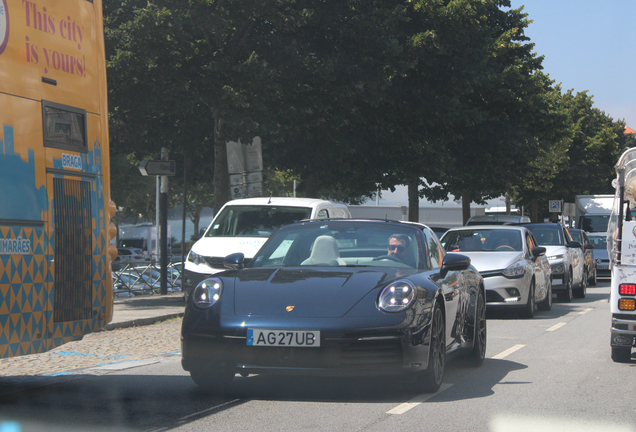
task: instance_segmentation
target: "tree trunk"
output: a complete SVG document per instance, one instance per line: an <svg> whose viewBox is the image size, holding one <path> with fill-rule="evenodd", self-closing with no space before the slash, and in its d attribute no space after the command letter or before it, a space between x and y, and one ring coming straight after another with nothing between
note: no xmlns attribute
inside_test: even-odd
<svg viewBox="0 0 636 432"><path fill-rule="evenodd" d="M462 203L462 207L463 225L467 225L466 224L468 220L471 216L470 206L471 202L471 197L470 195L465 193L461 195Z"/></svg>
<svg viewBox="0 0 636 432"><path fill-rule="evenodd" d="M531 221L534 223L540 222L538 220L538 201L536 198L532 198L531 203L532 208L531 213Z"/></svg>
<svg viewBox="0 0 636 432"><path fill-rule="evenodd" d="M419 184L419 177L414 177L408 180L408 220L412 222L419 222L419 196L418 192Z"/></svg>
<svg viewBox="0 0 636 432"><path fill-rule="evenodd" d="M320 189L320 175L314 173L310 173L305 181L303 179L303 187L306 197L313 198L321 198Z"/></svg>
<svg viewBox="0 0 636 432"><path fill-rule="evenodd" d="M214 199L213 203L215 212L218 212L225 203L230 200L230 193L229 174L227 162L227 156L226 141L222 130L223 120L215 117L214 144Z"/></svg>

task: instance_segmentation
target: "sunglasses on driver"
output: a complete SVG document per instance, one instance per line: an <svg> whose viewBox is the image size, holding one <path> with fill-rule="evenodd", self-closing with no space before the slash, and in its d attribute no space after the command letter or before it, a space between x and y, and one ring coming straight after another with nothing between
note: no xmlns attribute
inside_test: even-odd
<svg viewBox="0 0 636 432"><path fill-rule="evenodd" d="M400 253L404 252L405 251L405 247L401 245L388 245L388 250L391 251L395 250L397 247L397 252Z"/></svg>

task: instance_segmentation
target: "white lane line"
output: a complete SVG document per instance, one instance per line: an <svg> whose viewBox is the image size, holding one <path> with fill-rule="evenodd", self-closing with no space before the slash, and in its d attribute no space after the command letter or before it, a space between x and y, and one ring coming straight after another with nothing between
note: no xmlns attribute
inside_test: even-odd
<svg viewBox="0 0 636 432"><path fill-rule="evenodd" d="M123 370L136 367L144 366L152 364L159 363L159 360L135 360L133 361L124 361L92 367L89 369L96 370Z"/></svg>
<svg viewBox="0 0 636 432"><path fill-rule="evenodd" d="M516 351L526 346L522 344L518 344L492 357L494 359L502 359L506 357Z"/></svg>
<svg viewBox="0 0 636 432"><path fill-rule="evenodd" d="M578 313L581 314L581 315L586 313L594 309L592 308L587 308L583 310Z"/></svg>
<svg viewBox="0 0 636 432"><path fill-rule="evenodd" d="M556 330L566 325L568 323L561 322L547 329L546 331L551 332Z"/></svg>
<svg viewBox="0 0 636 432"><path fill-rule="evenodd" d="M388 411L387 414L400 415L414 408L425 401L455 385L451 383L442 383L440 389L435 393L428 393L419 395L409 401L399 405L396 407Z"/></svg>

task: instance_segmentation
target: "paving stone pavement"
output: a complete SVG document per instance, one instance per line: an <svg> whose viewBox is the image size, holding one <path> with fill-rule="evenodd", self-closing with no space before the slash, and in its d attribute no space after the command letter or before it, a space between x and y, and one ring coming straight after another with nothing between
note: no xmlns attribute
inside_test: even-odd
<svg viewBox="0 0 636 432"><path fill-rule="evenodd" d="M132 365L141 360L180 355L180 333L182 317L170 319L154 324L103 331L86 335L82 340L67 343L46 353L36 354L4 359L0 359L0 382L8 379L23 378L38 376L59 376L68 374L83 373L92 368L105 370L109 367Z"/></svg>

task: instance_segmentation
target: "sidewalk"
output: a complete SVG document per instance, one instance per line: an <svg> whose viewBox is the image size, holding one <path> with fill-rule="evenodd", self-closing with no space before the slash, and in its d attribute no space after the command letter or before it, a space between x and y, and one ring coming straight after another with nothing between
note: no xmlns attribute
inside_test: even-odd
<svg viewBox="0 0 636 432"><path fill-rule="evenodd" d="M109 330L154 324L154 323L177 317L183 316L185 304L182 292L163 295L157 294L141 296L129 298L116 298L114 301L114 311L112 321L103 328Z"/></svg>

